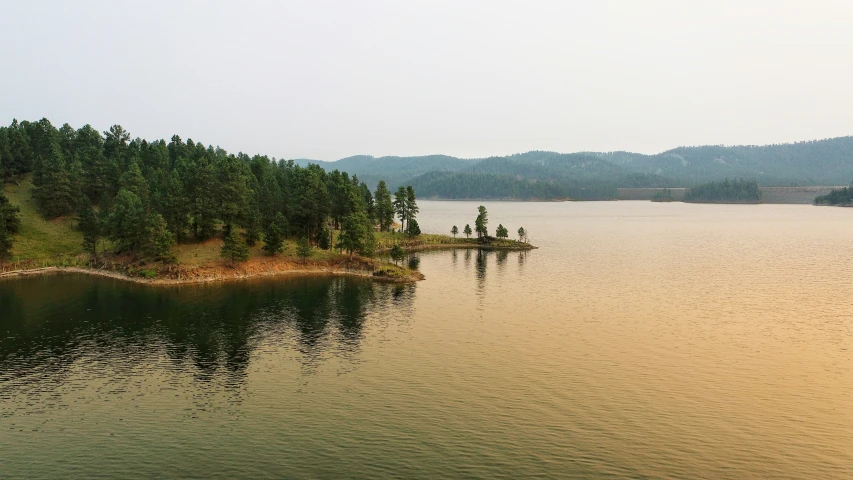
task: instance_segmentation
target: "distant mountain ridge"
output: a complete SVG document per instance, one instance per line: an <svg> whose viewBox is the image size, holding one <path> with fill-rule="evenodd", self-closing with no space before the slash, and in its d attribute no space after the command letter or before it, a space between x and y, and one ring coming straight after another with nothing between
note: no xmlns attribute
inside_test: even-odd
<svg viewBox="0 0 853 480"><path fill-rule="evenodd" d="M445 155L376 157L361 155L330 162L301 159L295 161L300 164L317 163L327 170L339 169L358 175L359 179L373 185L383 178L391 188L404 184L413 184L421 197L450 198L492 198L527 199L580 198L615 198L616 187L680 187L727 178L744 178L754 180L764 186L809 185L844 185L853 180L853 136L821 140L761 146L714 146L680 147L653 155L619 151L564 153L533 151L501 157L462 159Z"/></svg>

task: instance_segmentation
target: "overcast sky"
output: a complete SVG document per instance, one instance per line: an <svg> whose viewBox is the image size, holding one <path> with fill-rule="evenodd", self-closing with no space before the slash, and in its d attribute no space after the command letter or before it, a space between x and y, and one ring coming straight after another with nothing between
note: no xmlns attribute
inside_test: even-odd
<svg viewBox="0 0 853 480"><path fill-rule="evenodd" d="M470 158L545 149L562 152L628 150L653 154L680 145L774 143L853 135L853 2L838 0L781 0L445 1L171 1L131 2L3 2L0 27L0 122L47 117L57 126L67 122L76 128L88 122L102 131L117 122L137 137L167 139L174 133L233 151L331 160L355 154L388 155L446 154Z"/></svg>

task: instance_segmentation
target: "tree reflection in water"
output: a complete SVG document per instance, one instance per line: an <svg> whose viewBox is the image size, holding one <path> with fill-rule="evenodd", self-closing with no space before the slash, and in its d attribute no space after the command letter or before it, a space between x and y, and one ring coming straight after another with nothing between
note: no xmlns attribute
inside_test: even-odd
<svg viewBox="0 0 853 480"><path fill-rule="evenodd" d="M416 285L378 284L358 278L302 277L209 285L151 288L105 279L74 275L25 278L0 282L0 303L4 311L0 344L0 394L5 383L14 379L53 383L61 382L70 366L83 361L92 365L107 359L111 369L133 369L165 355L173 369L191 369L196 380L236 385L243 381L253 353L263 342L293 343L305 362L313 362L331 347L347 356L356 354L371 312L378 309L406 314L412 303Z"/></svg>

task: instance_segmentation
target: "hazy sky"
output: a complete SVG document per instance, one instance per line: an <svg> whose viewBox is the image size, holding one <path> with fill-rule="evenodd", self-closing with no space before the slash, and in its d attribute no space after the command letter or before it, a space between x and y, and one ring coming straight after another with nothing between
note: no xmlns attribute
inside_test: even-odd
<svg viewBox="0 0 853 480"><path fill-rule="evenodd" d="M776 143L853 134L853 1L785 0L441 1L181 1L134 2L48 1L3 2L0 22L0 122L47 117L56 125L90 123L101 131L118 122L135 136L168 139L173 133L227 149L287 158L305 157L330 160L355 154L414 155L438 153L471 157L541 150L568 152L626 150L654 153L681 145Z"/></svg>

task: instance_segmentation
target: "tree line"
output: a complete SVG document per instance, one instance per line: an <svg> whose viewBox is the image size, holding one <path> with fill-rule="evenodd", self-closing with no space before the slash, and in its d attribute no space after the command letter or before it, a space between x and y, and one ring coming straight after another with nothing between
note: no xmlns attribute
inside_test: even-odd
<svg viewBox="0 0 853 480"><path fill-rule="evenodd" d="M0 127L0 174L5 182L32 174L32 195L42 216L47 219L77 214L86 252L97 255L99 241L108 237L115 253L128 253L166 262L174 261L169 248L177 242L200 242L221 234L227 241L222 255L234 261L248 257L245 247L264 241L264 250L271 255L281 252L284 238L293 237L321 248L371 255L377 246L373 231L390 231L398 217L404 231L411 235L421 234L417 221L418 208L414 188L401 186L394 194L382 180L373 192L354 175L336 170L329 172L317 165L298 166L295 162L262 155L232 154L222 149L173 135L169 141L134 138L119 124L102 133L88 124L76 130L66 123L57 129L46 118L36 122L14 121L7 127ZM0 255L9 253L11 237L18 229L17 211L0 192ZM341 230L334 245L332 230Z"/></svg>
<svg viewBox="0 0 853 480"><path fill-rule="evenodd" d="M817 205L849 205L853 204L853 185L839 189L833 189L826 195L817 196L813 202ZM0 209L2 209L1 205Z"/></svg>
<svg viewBox="0 0 853 480"><path fill-rule="evenodd" d="M751 203L760 201L761 195L757 182L753 180L738 179L734 180L726 179L722 181L714 181L698 185L690 188L685 192L684 202L733 203Z"/></svg>

